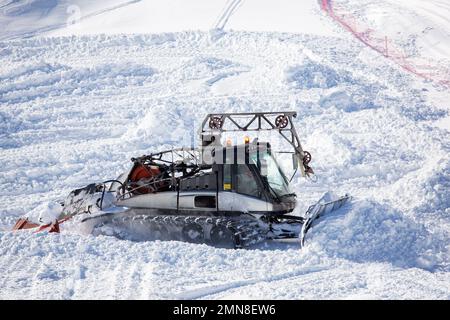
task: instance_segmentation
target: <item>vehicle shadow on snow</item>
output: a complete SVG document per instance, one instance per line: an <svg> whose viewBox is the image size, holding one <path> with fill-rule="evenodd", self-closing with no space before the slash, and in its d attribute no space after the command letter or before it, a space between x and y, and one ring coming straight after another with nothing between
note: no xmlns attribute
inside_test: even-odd
<svg viewBox="0 0 450 320"><path fill-rule="evenodd" d="M301 249L301 247L299 239L282 239L278 240L268 240L248 247L243 250L266 250L270 251L281 250L286 250L293 249L297 250Z"/></svg>

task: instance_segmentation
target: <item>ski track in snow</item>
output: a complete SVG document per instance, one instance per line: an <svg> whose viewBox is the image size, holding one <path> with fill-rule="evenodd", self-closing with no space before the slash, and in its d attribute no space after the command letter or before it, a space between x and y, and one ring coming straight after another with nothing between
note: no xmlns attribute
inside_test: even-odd
<svg viewBox="0 0 450 320"><path fill-rule="evenodd" d="M243 287L250 286L264 282L264 283L285 280L291 280L302 275L308 274L314 272L319 272L326 269L324 268L308 268L305 270L301 270L294 272L290 272L273 276L269 276L265 278L239 281L232 282L220 285L210 286L204 287L197 289L181 293L176 296L177 299L188 299L186 300L199 299L204 298L208 296L215 295L228 291L232 289L242 289Z"/></svg>
<svg viewBox="0 0 450 320"><path fill-rule="evenodd" d="M432 125L447 115L445 108L434 103L435 99L449 97L449 91L429 83L421 82L357 43L349 48L349 39L280 33L228 32L214 30L210 32L187 32L152 35L89 36L17 40L0 43L0 202L0 271L0 299L22 298L65 299L101 298L132 299L306 298L450 299L449 230L449 132ZM317 184L299 178L293 183L300 203L296 213L302 212L326 190L351 194L355 200L331 216L320 219L308 233L306 249L300 251L298 242L272 242L245 250L228 250L171 241L134 243L103 236L83 236L69 230L58 235L8 231L18 217L41 204L62 199L74 188L115 177L129 166L129 157L189 143L205 113L217 111L259 111L288 109L298 111L296 122L303 146L313 154L313 166L319 177Z"/></svg>
<svg viewBox="0 0 450 320"><path fill-rule="evenodd" d="M223 11L219 16L216 23L213 28L214 29L224 29L229 19L242 3L242 0L229 0L226 4L226 5Z"/></svg>

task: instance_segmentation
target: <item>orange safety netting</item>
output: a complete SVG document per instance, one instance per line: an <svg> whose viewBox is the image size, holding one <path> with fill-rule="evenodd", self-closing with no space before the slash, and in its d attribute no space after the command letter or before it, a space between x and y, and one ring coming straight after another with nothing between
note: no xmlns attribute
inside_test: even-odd
<svg viewBox="0 0 450 320"><path fill-rule="evenodd" d="M430 59L426 59L414 57L408 57L402 49L398 47L385 35L378 34L376 30L364 25L353 16L346 8L341 5L336 5L334 0L321 0L321 9L326 12L329 16L345 29L355 36L359 40L367 46L394 62L405 70L422 78L433 81L442 85L450 86L450 69L438 65L438 63Z"/></svg>

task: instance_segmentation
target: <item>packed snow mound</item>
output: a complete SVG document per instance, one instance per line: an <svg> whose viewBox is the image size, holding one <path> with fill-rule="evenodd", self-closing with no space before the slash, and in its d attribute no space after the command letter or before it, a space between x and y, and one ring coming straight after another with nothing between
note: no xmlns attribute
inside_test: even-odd
<svg viewBox="0 0 450 320"><path fill-rule="evenodd" d="M27 219L31 222L39 224L48 224L53 222L58 219L61 212L62 207L60 203L54 202L44 202L39 205L24 216Z"/></svg>
<svg viewBox="0 0 450 320"><path fill-rule="evenodd" d="M439 213L442 218L450 215L450 199L448 196L448 191L450 187L450 156L437 162L435 167L430 175L428 179L428 183L423 183L421 187L424 189L424 197L427 201L425 202L417 209L427 214Z"/></svg>
<svg viewBox="0 0 450 320"><path fill-rule="evenodd" d="M372 201L354 201L350 208L340 210L339 214L324 218L323 223L318 223L311 235L311 241L320 246L328 255L360 262L388 262L400 267L416 267L433 270L444 267L448 269L449 261L446 255L450 249L448 244L440 242L439 237L428 232L424 226L403 215L391 207Z"/></svg>
<svg viewBox="0 0 450 320"><path fill-rule="evenodd" d="M191 147L196 133L196 128L194 125L194 120L195 116L194 112L185 110L184 105L169 107L166 105L157 105L152 108L152 112L146 114L143 118L138 120L121 138L123 141L127 141L129 151L135 149L152 149L159 151L170 149L174 146L181 147Z"/></svg>
<svg viewBox="0 0 450 320"><path fill-rule="evenodd" d="M308 60L306 60L302 65L290 67L286 71L286 80L291 83L295 87L299 89L316 88L328 88L335 87L340 84L351 82L351 78L348 72L341 72L325 65Z"/></svg>

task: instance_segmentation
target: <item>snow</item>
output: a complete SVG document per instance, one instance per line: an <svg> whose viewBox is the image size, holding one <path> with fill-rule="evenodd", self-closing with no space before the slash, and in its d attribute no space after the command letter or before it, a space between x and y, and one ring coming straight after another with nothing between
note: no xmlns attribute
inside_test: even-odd
<svg viewBox="0 0 450 320"><path fill-rule="evenodd" d="M382 30L385 35L399 43L403 43L404 48L409 48L418 55L436 59L448 59L448 53L450 49L450 31L448 27L450 23L449 17L450 9L450 3L445 1L433 0L424 1L422 0L388 0L384 1L385 6L378 6L376 2L370 1L358 1L358 3L351 3L347 0L338 0L339 5L346 5L347 2L353 10L358 11L360 17L376 30ZM412 41L415 45L410 45Z"/></svg>
<svg viewBox="0 0 450 320"><path fill-rule="evenodd" d="M257 11L253 1L152 1L74 1L87 16L79 24L66 27L68 1L55 1L0 2L2 26L0 48L0 253L0 298L79 299L255 299L450 299L450 206L448 194L450 170L449 135L444 123L448 117L449 89L415 77L356 40L322 14L317 1L283 2L276 11L266 0ZM221 249L173 241L132 242L105 236L85 236L72 227L56 234L9 231L19 215L29 214L37 217L56 211L58 202L75 188L116 177L129 167L131 157L176 146L190 146L202 119L209 112L270 111L293 110L299 112L295 122L304 148L312 153L312 165L319 178L317 183L296 177L293 187L300 201L296 214L303 212L326 191L354 196L351 203L317 222L307 235L305 248L301 250L297 240L271 242L242 250ZM169 15L169 5L175 5L172 18L157 20L152 25L143 8L150 5ZM297 8L306 19L297 24L290 8ZM266 18L271 9L287 18ZM379 5L383 10L392 10L391 5Z"/></svg>
<svg viewBox="0 0 450 320"><path fill-rule="evenodd" d="M396 63L407 71L425 79L450 86L450 72L448 55L450 39L449 24L450 4L437 0L426 1L420 0L409 1L399 0L387 0L380 4L371 0L354 2L346 0L321 0L321 8L338 24L366 45Z"/></svg>
<svg viewBox="0 0 450 320"><path fill-rule="evenodd" d="M55 36L95 34L148 33L174 32L219 29L257 31L300 32L314 34L327 35L333 31L333 24L317 14L320 10L316 1L309 0L305 1L280 0L276 2L269 0L189 0L99 0L95 1L81 0L22 0L14 3L9 0L1 0L0 8L3 12L0 16L0 23L5 26L0 38L7 39L33 36L43 34Z"/></svg>
<svg viewBox="0 0 450 320"><path fill-rule="evenodd" d="M2 280L2 298L12 298L81 299L85 298L106 299L214 299L237 298L264 299L273 298L298 299L336 299L365 298L376 299L385 298L398 299L413 298L448 299L449 286L447 274L440 272L432 273L419 268L400 268L384 262L358 263L351 260L329 257L311 246L303 251L298 250L297 245L288 243L257 250L229 250L217 249L203 245L197 245L175 242L156 242L133 243L103 236L96 237L88 236L81 241L79 236L67 234L33 235L24 232L19 234L2 233L2 264L9 275Z"/></svg>

